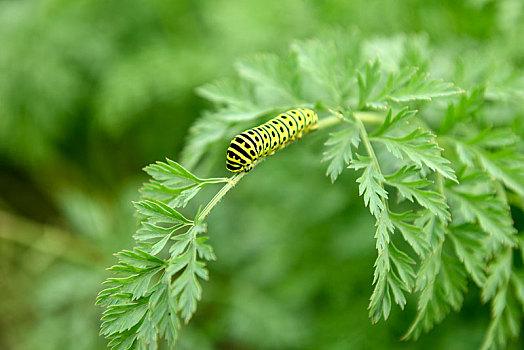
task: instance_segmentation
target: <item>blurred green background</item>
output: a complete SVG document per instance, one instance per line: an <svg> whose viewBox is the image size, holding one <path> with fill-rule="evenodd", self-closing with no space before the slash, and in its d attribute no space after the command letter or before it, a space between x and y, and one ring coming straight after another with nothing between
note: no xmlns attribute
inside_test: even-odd
<svg viewBox="0 0 524 350"><path fill-rule="evenodd" d="M139 169L165 157L178 160L190 126L210 104L197 97L193 90L205 82L231 75L236 58L257 52L285 53L292 40L312 37L335 28L356 29L366 37L387 36L406 33L423 35L436 51L460 53L462 45L477 49L480 63L485 55L504 55L516 70L524 65L524 21L522 1L455 0L263 1L202 0L190 1L140 0L42 0L0 0L0 277L0 349L105 349L105 340L98 336L100 309L93 305L106 273L104 268L115 262L112 253L132 247L135 222L131 201L139 198L137 190L146 177ZM390 321L371 326L366 309L371 292L372 266L376 253L373 239L374 223L358 195L353 172L349 172L332 186L320 161L324 138L319 135L304 139L304 148L292 147L262 164L223 200L209 217L209 234L219 260L210 264L210 281L204 283L203 299L193 320L180 333L178 349L477 349L489 319L489 307L479 304L478 291L471 283L462 314L451 314L445 322L416 343L399 341L414 315L416 300L412 299L403 313L394 308ZM216 167L200 176L227 176L221 160Z"/></svg>

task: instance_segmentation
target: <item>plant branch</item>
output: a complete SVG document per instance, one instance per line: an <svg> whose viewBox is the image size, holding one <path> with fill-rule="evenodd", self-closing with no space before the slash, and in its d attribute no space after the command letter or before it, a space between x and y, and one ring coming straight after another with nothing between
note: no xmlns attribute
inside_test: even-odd
<svg viewBox="0 0 524 350"><path fill-rule="evenodd" d="M374 112L360 111L356 111L358 112L353 112L353 116L358 120L364 123L373 124L380 124L384 121L385 115ZM344 117L340 115L335 114L335 115L324 118L319 121L317 129L319 130L331 127L345 121Z"/></svg>
<svg viewBox="0 0 524 350"><path fill-rule="evenodd" d="M317 130L321 130L338 124L344 122L344 121L345 120L338 116L331 116L320 120L317 127Z"/></svg>
<svg viewBox="0 0 524 350"><path fill-rule="evenodd" d="M368 135L362 120L358 119L357 118L357 123L360 129L360 133L365 146L366 150L368 154L372 160L374 166L377 173L383 176L377 157L372 146ZM383 187L383 181L379 179L378 183Z"/></svg>
<svg viewBox="0 0 524 350"><path fill-rule="evenodd" d="M227 179L227 183L220 190L211 200L202 211L198 216L195 221L203 221L212 209L222 198L227 192L235 186L246 173L247 172L241 172L232 176L231 178Z"/></svg>
<svg viewBox="0 0 524 350"><path fill-rule="evenodd" d="M366 111L358 111L353 113L354 117L359 120L365 123L372 124L381 124L383 123L385 118L385 114L381 113Z"/></svg>

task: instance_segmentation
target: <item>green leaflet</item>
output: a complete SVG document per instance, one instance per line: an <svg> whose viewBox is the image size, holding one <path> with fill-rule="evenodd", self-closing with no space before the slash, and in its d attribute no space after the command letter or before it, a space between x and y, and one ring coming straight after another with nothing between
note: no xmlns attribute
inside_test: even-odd
<svg viewBox="0 0 524 350"><path fill-rule="evenodd" d="M433 182L426 179L420 178L419 173L414 165L410 167L404 167L400 169L396 173L386 177L386 183L396 188L401 196L411 201L411 202L416 201L423 207L427 209L432 213L436 214L441 220L449 221L451 218L445 198L442 194L431 189Z"/></svg>
<svg viewBox="0 0 524 350"><path fill-rule="evenodd" d="M138 211L138 213L148 218L148 222L159 223L176 224L183 223L187 224L191 222L176 210L162 202L158 201L145 200L134 204Z"/></svg>
<svg viewBox="0 0 524 350"><path fill-rule="evenodd" d="M509 209L507 205L494 195L489 180L482 174L476 173L461 178L461 184L450 184L446 189L446 195L452 205L452 213L457 222L462 222L477 223L484 232L488 234L485 244L485 248L490 252L495 252L503 245L513 246L515 243L514 233L516 232L509 214Z"/></svg>
<svg viewBox="0 0 524 350"><path fill-rule="evenodd" d="M410 212L406 212L399 214L390 213L390 217L392 222L396 229L398 229L402 235L405 241L412 247L416 254L421 255L427 254L430 249L430 244L428 241L427 237L422 228L415 224L415 220L419 216Z"/></svg>
<svg viewBox="0 0 524 350"><path fill-rule="evenodd" d="M416 129L401 137L396 137L384 136L371 139L384 144L391 153L396 157L402 160L409 160L419 168L425 166L451 180L456 181L456 177L453 170L449 165L450 161L440 155L442 150L435 142L435 137L431 132L420 129Z"/></svg>
<svg viewBox="0 0 524 350"><path fill-rule="evenodd" d="M357 73L360 94L359 99L358 108L385 109L391 104L404 104L415 101L430 101L435 98L451 96L457 94L464 92L450 83L435 79L432 79L428 73L420 71L417 67L411 67L407 66L402 68L397 72L391 72L387 73L381 70L381 64L379 60L366 63L362 72Z"/></svg>
<svg viewBox="0 0 524 350"><path fill-rule="evenodd" d="M389 108L388 112L382 124L376 131L371 134L372 137L376 137L380 136L389 131L394 130L405 125L405 122L409 121L413 117L415 116L416 112L415 110L411 110L407 108L402 109L397 113L393 117L393 109Z"/></svg>
<svg viewBox="0 0 524 350"><path fill-rule="evenodd" d="M480 134L469 140L464 140L456 139L450 140L455 146L459 155L461 162L467 166L472 168L477 165L506 186L520 195L524 195L524 184L523 180L524 170L524 157L516 151L521 143L514 133L506 129L494 129L489 128L482 131Z"/></svg>
<svg viewBox="0 0 524 350"><path fill-rule="evenodd" d="M478 230L478 226L465 224L466 225L454 226L450 227L449 236L453 244L454 250L459 260L463 263L465 268L470 275L472 280L479 286L483 286L486 281L486 257L481 253L483 248L482 243L482 239L479 239Z"/></svg>
<svg viewBox="0 0 524 350"><path fill-rule="evenodd" d="M192 198L197 195L201 189L210 184L225 182L227 179L221 178L201 179L192 174L186 169L179 164L167 158L165 162L157 162L144 168L144 170L153 178L144 184L140 190L143 198L153 202L158 201L161 207L164 203L169 207L185 207ZM142 209L144 209L144 205L139 204Z"/></svg>
<svg viewBox="0 0 524 350"><path fill-rule="evenodd" d="M331 179L333 183L342 172L343 170L350 163L353 158L353 148L357 149L360 141L359 130L353 122L346 126L346 127L331 134L330 138L325 142L326 150L323 155L323 161L328 161L329 163L327 171L327 174Z"/></svg>
<svg viewBox="0 0 524 350"><path fill-rule="evenodd" d="M355 170L364 169L363 174L356 180L359 184L359 195L364 195L364 204L369 207L371 214L378 218L381 212L386 208L383 200L388 198L388 194L381 184L384 179L382 175L374 166L373 161L370 157L361 156L357 154L357 158L352 161L349 167L355 169Z"/></svg>

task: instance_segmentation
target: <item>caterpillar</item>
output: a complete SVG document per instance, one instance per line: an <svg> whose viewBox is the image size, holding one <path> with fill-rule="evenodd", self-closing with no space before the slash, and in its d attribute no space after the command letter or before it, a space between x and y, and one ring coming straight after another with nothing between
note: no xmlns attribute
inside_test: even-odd
<svg viewBox="0 0 524 350"><path fill-rule="evenodd" d="M244 171L247 172L251 170L258 159L263 157L272 155L277 149L283 148L290 142L302 137L303 134L316 129L318 122L318 116L314 111L309 109L297 108L280 114L276 117L261 125L247 130L234 137L226 153L226 169L235 173Z"/></svg>

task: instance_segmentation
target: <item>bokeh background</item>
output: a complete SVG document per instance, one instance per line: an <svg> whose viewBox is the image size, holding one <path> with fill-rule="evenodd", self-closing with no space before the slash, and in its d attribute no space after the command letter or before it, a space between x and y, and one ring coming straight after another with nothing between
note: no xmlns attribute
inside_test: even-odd
<svg viewBox="0 0 524 350"><path fill-rule="evenodd" d="M437 51L460 53L461 46L478 47L478 61L501 54L519 70L524 63L524 25L522 0L456 0L260 1L208 0L182 1L152 0L2 0L0 10L0 349L24 350L29 349L105 349L105 340L98 336L100 310L93 303L107 273L104 269L116 261L111 253L133 247L132 235L136 226L131 201L138 199L138 188L147 178L140 168L164 157L179 160L190 126L210 105L195 94L195 88L206 82L232 75L236 58L257 52L284 54L292 40L312 37L335 28L359 30L365 38L417 33ZM416 299L409 300L407 311L394 308L389 321L371 326L366 309L371 292L372 266L376 253L373 239L374 223L358 195L354 174L348 172L333 186L325 175L325 164L320 164L323 138L314 135L300 142L310 146L292 147L259 166L215 208L209 218L209 234L219 260L210 264L210 281L204 283L203 299L191 324L181 330L178 349L477 349L489 320L489 307L479 304L478 290L471 284L462 313L450 315L446 321L416 343L399 341L414 315ZM201 176L227 176L224 166L209 167Z"/></svg>

